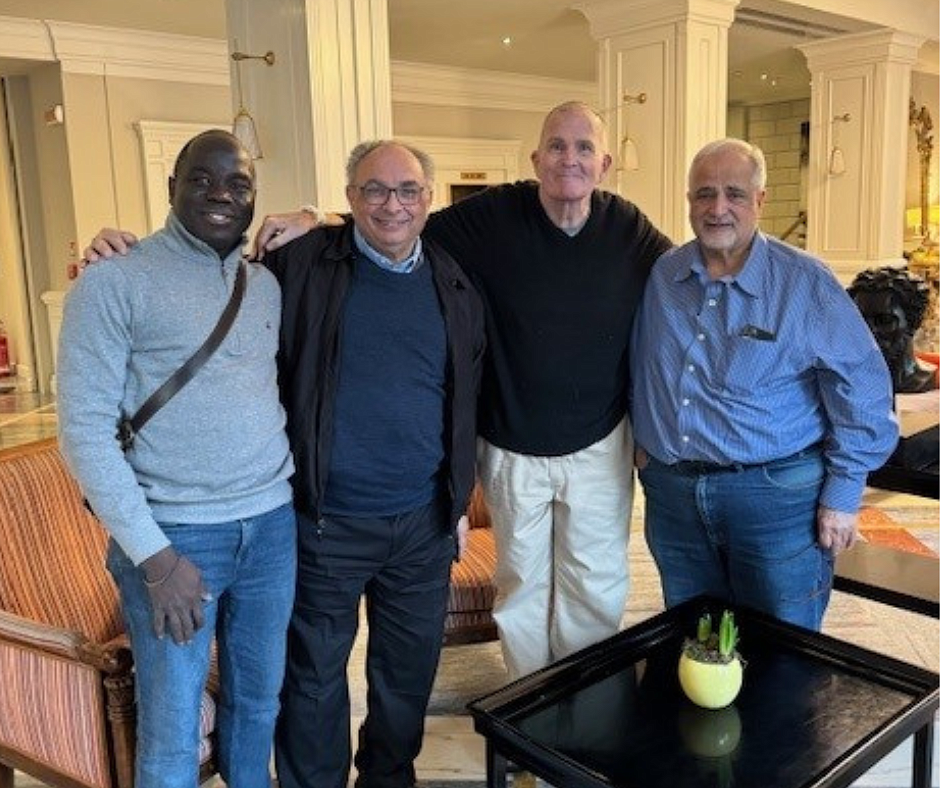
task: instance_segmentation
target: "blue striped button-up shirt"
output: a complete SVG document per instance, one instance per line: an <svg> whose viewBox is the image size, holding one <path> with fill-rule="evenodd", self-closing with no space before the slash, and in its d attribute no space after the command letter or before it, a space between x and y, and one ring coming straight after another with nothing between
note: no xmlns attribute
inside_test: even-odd
<svg viewBox="0 0 940 788"><path fill-rule="evenodd" d="M653 268L634 331L632 354L632 414L637 444L662 462L671 464L681 460L702 460L721 464L760 463L785 457L823 441L827 473L820 504L849 513L858 508L868 472L882 465L896 445L898 430L892 407L892 386L885 361L858 309L829 270L810 255L758 232L744 267L737 275L710 280L696 240L664 254Z"/></svg>

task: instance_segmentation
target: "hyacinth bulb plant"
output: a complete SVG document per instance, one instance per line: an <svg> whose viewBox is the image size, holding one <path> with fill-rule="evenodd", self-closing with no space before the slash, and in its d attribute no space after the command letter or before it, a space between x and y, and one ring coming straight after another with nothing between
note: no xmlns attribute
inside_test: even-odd
<svg viewBox="0 0 940 788"><path fill-rule="evenodd" d="M689 699L703 708L716 709L729 705L737 696L743 682L743 662L737 650L739 632L732 612L726 609L722 614L717 632L713 630L711 614L705 613L698 620L696 636L685 640L679 662L679 680L683 690Z"/></svg>

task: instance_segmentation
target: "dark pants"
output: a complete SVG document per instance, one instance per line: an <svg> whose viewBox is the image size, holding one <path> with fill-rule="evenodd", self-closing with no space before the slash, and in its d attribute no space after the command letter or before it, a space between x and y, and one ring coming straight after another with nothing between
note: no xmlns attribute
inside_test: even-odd
<svg viewBox="0 0 940 788"><path fill-rule="evenodd" d="M298 513L299 559L296 599L288 637L288 663L276 736L276 765L281 788L346 788L350 766L350 707L346 667L358 626L360 599L364 593L369 631L366 668L368 689L366 718L360 730L356 761L359 788L409 788L415 783L414 762L421 748L425 714L439 659L451 564L456 549L443 505L433 504L403 515L372 518L326 517L322 528Z"/></svg>

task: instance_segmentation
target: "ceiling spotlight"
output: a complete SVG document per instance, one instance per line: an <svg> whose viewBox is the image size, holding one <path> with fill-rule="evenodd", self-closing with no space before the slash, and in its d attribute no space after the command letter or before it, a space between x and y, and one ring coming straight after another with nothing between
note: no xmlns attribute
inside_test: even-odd
<svg viewBox="0 0 940 788"><path fill-rule="evenodd" d="M512 44L512 38L509 36L507 36L503 38L501 43L506 47L510 47Z"/></svg>
<svg viewBox="0 0 940 788"><path fill-rule="evenodd" d="M768 78L768 74L764 73L763 72L760 76L760 78L762 81L766 81Z"/></svg>

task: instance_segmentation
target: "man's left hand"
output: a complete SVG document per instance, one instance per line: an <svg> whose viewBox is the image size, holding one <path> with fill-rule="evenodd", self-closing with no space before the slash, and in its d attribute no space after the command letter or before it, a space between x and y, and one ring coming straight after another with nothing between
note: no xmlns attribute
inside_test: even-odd
<svg viewBox="0 0 940 788"><path fill-rule="evenodd" d="M857 514L840 511L821 506L817 510L818 542L824 548L830 549L834 556L851 547L855 543L857 536L857 529L856 524Z"/></svg>

